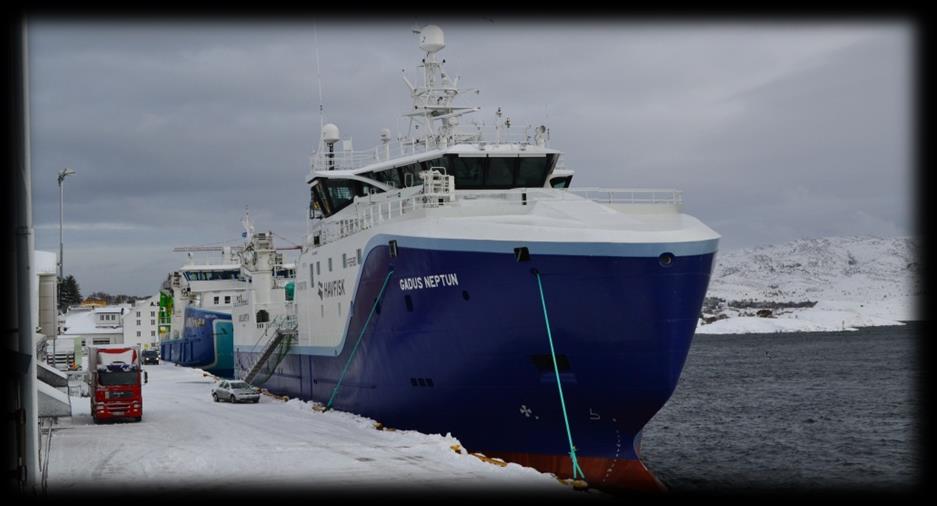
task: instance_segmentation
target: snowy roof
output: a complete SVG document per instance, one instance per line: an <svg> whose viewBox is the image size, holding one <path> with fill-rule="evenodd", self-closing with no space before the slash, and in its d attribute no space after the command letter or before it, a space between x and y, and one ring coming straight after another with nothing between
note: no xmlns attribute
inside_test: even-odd
<svg viewBox="0 0 937 506"><path fill-rule="evenodd" d="M65 321L62 327L63 331L61 335L111 334L122 333L122 327L120 324L109 327L96 327L95 316L97 309L93 311L70 311L64 315Z"/></svg>
<svg viewBox="0 0 937 506"><path fill-rule="evenodd" d="M94 313L121 313L122 310L126 310L130 308L130 305L123 305L98 307L94 308Z"/></svg>

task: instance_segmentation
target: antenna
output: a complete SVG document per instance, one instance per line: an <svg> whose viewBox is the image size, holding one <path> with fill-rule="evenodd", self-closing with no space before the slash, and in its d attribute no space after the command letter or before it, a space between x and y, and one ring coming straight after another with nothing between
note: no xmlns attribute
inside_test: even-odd
<svg viewBox="0 0 937 506"><path fill-rule="evenodd" d="M320 120L320 133L324 124L324 108L322 94L322 88L319 53L317 33L317 24L314 23L314 41L316 64L316 69L318 89Z"/></svg>
<svg viewBox="0 0 937 506"><path fill-rule="evenodd" d="M242 219L241 223L245 230L241 237L252 238L254 233L254 227L250 219L248 206L245 206L245 213Z"/></svg>

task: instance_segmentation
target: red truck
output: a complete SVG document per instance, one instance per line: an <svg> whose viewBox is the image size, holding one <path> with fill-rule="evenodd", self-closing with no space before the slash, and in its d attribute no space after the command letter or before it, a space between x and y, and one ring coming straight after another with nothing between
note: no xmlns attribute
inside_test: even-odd
<svg viewBox="0 0 937 506"><path fill-rule="evenodd" d="M137 421L141 421L143 411L142 384L147 382L146 372L142 370L140 345L100 345L88 347L88 377L91 402L91 413L95 423L111 420L128 418Z"/></svg>

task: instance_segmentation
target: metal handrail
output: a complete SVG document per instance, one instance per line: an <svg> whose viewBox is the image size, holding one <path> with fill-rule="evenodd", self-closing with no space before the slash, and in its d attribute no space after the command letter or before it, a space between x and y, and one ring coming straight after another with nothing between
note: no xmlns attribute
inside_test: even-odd
<svg viewBox="0 0 937 506"><path fill-rule="evenodd" d="M569 188L564 191L581 196L600 203L651 204L663 204L678 205L683 203L683 192L671 189L626 189L591 187L584 187L580 188Z"/></svg>

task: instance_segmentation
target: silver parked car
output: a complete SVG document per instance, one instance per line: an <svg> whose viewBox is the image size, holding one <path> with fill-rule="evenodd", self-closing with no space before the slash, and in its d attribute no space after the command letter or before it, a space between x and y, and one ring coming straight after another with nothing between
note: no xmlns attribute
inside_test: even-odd
<svg viewBox="0 0 937 506"><path fill-rule="evenodd" d="M259 403L260 391L256 388L243 381L237 380L221 380L219 384L212 389L212 397L215 402L226 400L232 402L248 402Z"/></svg>

